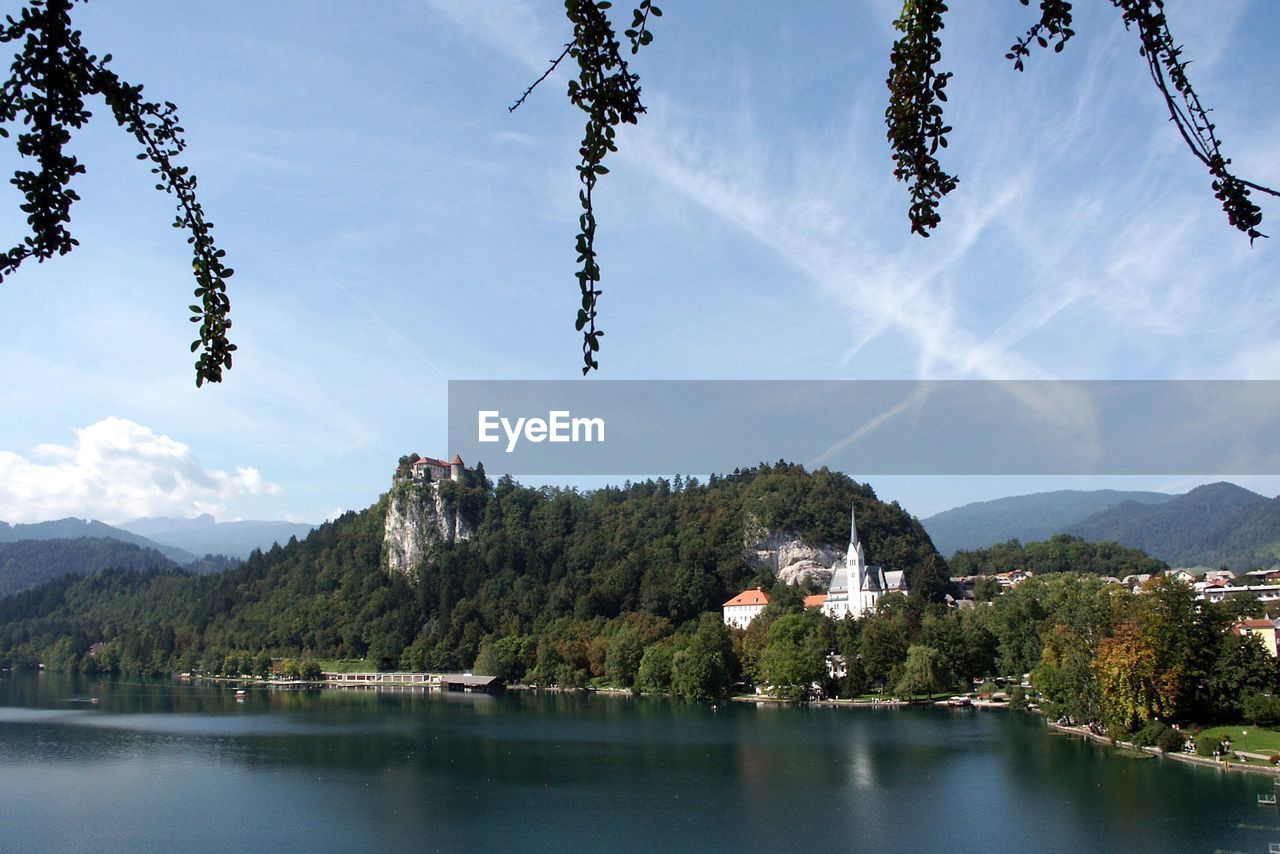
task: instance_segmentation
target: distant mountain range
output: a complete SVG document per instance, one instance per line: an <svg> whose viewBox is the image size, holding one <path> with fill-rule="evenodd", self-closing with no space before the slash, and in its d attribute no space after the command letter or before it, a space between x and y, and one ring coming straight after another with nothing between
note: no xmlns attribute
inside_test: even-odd
<svg viewBox="0 0 1280 854"><path fill-rule="evenodd" d="M1005 542L1015 538L1025 542L1044 540L1087 518L1127 502L1148 505L1158 505L1172 500L1175 496L1167 493L1106 490L1086 491L1060 490L972 503L936 514L922 521L939 552L948 557L960 550L971 550Z"/></svg>
<svg viewBox="0 0 1280 854"><path fill-rule="evenodd" d="M1014 538L1024 541L1042 540L1055 533L1069 533L1093 542L1113 541L1144 551L1175 566L1228 566L1236 570L1280 564L1280 498L1270 499L1233 484L1222 482L1200 486L1183 495L1143 492L1091 491L1063 491L1012 497L954 508L921 521L941 553L948 556L961 549L981 548Z"/></svg>
<svg viewBox="0 0 1280 854"><path fill-rule="evenodd" d="M291 537L304 539L315 526L310 524L281 521L252 521L216 522L213 516L206 514L193 518L173 518L157 517L141 518L116 526L124 531L147 538L163 545L180 548L197 555L219 554L244 559L255 549L267 550L275 543L285 545Z"/></svg>

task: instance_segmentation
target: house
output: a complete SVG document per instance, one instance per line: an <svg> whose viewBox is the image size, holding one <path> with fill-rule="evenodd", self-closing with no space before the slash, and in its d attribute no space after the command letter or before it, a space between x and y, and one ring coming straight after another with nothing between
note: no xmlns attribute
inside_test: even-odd
<svg viewBox="0 0 1280 854"><path fill-rule="evenodd" d="M821 608L824 604L827 598L827 594L815 594L813 595L805 596L803 602L805 609L817 608Z"/></svg>
<svg viewBox="0 0 1280 854"><path fill-rule="evenodd" d="M1007 589L1011 589L1017 587L1020 583L1028 578L1033 577L1034 573L1026 570L1017 569L1002 573L999 573L994 576L998 584Z"/></svg>
<svg viewBox="0 0 1280 854"><path fill-rule="evenodd" d="M458 481L462 479L464 471L472 471L464 465L459 454L455 454L451 461L447 462L440 459L425 457L420 458L411 465L410 472L414 482L437 482L447 480Z"/></svg>
<svg viewBox="0 0 1280 854"><path fill-rule="evenodd" d="M1239 636L1253 635L1259 637L1264 647L1272 657L1278 657L1277 638L1277 630L1280 626L1280 620L1272 620L1268 618L1261 618L1257 619L1241 619L1229 627L1228 631Z"/></svg>
<svg viewBox="0 0 1280 854"><path fill-rule="evenodd" d="M744 591L723 604L723 620L725 625L735 628L745 629L764 608L769 602L769 596L760 586L750 590Z"/></svg>
<svg viewBox="0 0 1280 854"><path fill-rule="evenodd" d="M833 619L840 619L847 616L859 618L875 610L882 598L889 592L907 593L908 586L903 571L886 571L880 565L867 565L863 548L857 534L855 513L851 508L851 521L850 542L844 563L836 568L832 576L827 596L821 607L824 614Z"/></svg>

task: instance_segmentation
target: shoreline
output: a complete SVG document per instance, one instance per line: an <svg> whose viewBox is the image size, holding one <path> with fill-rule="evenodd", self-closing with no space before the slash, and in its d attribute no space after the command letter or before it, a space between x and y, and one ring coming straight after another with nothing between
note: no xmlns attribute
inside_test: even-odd
<svg viewBox="0 0 1280 854"><path fill-rule="evenodd" d="M1157 758L1167 758L1203 767L1214 768L1222 772L1237 770L1259 773L1280 779L1280 767L1252 765L1242 762L1233 764L1228 761L1220 761L1212 758L1183 753L1167 753L1156 747L1138 747L1129 742L1115 741L1114 747L1149 754ZM1081 726L1069 726L1046 720L1046 726L1051 730L1065 735L1076 736L1112 748L1111 738L1093 733Z"/></svg>

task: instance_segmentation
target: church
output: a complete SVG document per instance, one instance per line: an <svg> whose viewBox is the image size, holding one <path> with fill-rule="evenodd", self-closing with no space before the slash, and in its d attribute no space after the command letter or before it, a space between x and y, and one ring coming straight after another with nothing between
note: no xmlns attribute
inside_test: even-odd
<svg viewBox="0 0 1280 854"><path fill-rule="evenodd" d="M905 594L909 591L903 570L885 571L880 565L867 565L863 548L857 534L855 512L851 508L851 527L849 547L844 563L835 567L826 597L821 606L824 614L833 619L839 619L849 616L860 618L874 611L885 594L895 592Z"/></svg>

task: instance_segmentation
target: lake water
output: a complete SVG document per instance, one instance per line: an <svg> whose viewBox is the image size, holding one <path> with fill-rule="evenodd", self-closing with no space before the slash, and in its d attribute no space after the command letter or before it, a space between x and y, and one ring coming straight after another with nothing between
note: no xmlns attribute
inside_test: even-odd
<svg viewBox="0 0 1280 854"><path fill-rule="evenodd" d="M936 709L837 709L721 704L720 708L658 699L605 696L441 695L251 689L242 703L225 687L0 672L0 850L19 852L385 851L478 850L735 851L754 850L1175 852L1262 851L1280 838L1280 813L1256 805L1256 794L1273 791L1271 777L1195 767L1163 759L1127 759L1073 738L1050 734L1038 717L1010 712Z"/></svg>

